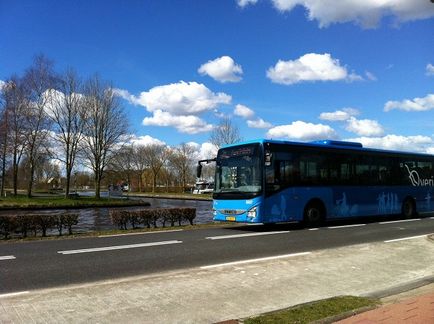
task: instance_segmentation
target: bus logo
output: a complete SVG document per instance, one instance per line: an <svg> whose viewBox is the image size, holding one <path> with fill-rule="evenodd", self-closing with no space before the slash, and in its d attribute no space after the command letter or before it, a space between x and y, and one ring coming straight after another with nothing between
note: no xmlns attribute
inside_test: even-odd
<svg viewBox="0 0 434 324"><path fill-rule="evenodd" d="M409 174L409 178L413 186L434 186L434 179L421 179L419 173L415 170L410 170L410 168L405 163L405 166Z"/></svg>

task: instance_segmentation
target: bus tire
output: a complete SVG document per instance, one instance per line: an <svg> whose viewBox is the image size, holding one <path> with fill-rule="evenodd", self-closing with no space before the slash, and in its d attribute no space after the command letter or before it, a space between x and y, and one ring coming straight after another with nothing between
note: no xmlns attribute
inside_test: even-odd
<svg viewBox="0 0 434 324"><path fill-rule="evenodd" d="M305 226L310 227L316 227L322 225L325 219L325 209L323 204L319 201L312 201L307 204L304 210L304 218L303 218Z"/></svg>
<svg viewBox="0 0 434 324"><path fill-rule="evenodd" d="M402 203L401 214L404 218L412 218L416 216L417 215L416 210L416 204L413 198L409 197L406 197Z"/></svg>

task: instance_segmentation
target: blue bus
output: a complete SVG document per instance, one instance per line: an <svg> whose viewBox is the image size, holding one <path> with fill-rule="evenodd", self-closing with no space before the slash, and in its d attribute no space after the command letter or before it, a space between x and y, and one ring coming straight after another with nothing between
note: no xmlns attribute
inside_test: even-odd
<svg viewBox="0 0 434 324"><path fill-rule="evenodd" d="M408 219L419 214L432 212L434 208L434 155L363 148L361 143L327 140L304 143L261 139L225 146L219 150L216 159L199 161L198 175L203 162L216 161L215 186L213 193L213 208L214 220L221 221L253 223L304 222L311 226L318 226L326 220L341 219L364 216L400 214Z"/></svg>

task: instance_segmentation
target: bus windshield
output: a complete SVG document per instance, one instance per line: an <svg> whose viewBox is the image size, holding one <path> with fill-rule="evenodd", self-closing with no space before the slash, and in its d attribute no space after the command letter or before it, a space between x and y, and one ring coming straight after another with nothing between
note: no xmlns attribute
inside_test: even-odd
<svg viewBox="0 0 434 324"><path fill-rule="evenodd" d="M230 199L230 195L233 198L247 198L256 196L260 194L262 190L262 174L261 169L260 148L259 144L244 145L220 149L217 156L216 165L216 174L215 181L214 198L222 198L226 197Z"/></svg>

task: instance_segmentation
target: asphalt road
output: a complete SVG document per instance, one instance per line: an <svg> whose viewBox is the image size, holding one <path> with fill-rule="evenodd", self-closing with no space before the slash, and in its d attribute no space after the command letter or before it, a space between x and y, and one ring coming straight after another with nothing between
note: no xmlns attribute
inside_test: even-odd
<svg viewBox="0 0 434 324"><path fill-rule="evenodd" d="M205 267L224 263L304 252L356 244L401 239L434 233L434 216L430 215L426 217L408 220L390 219L381 221L361 220L350 222L330 223L320 228L306 229L294 224L286 224L271 226L237 226L183 231L179 230L163 232L119 236L9 243L0 243L0 294L25 291L36 289L92 282L101 280L114 279L137 275L153 274L170 270L176 270L194 267Z"/></svg>

